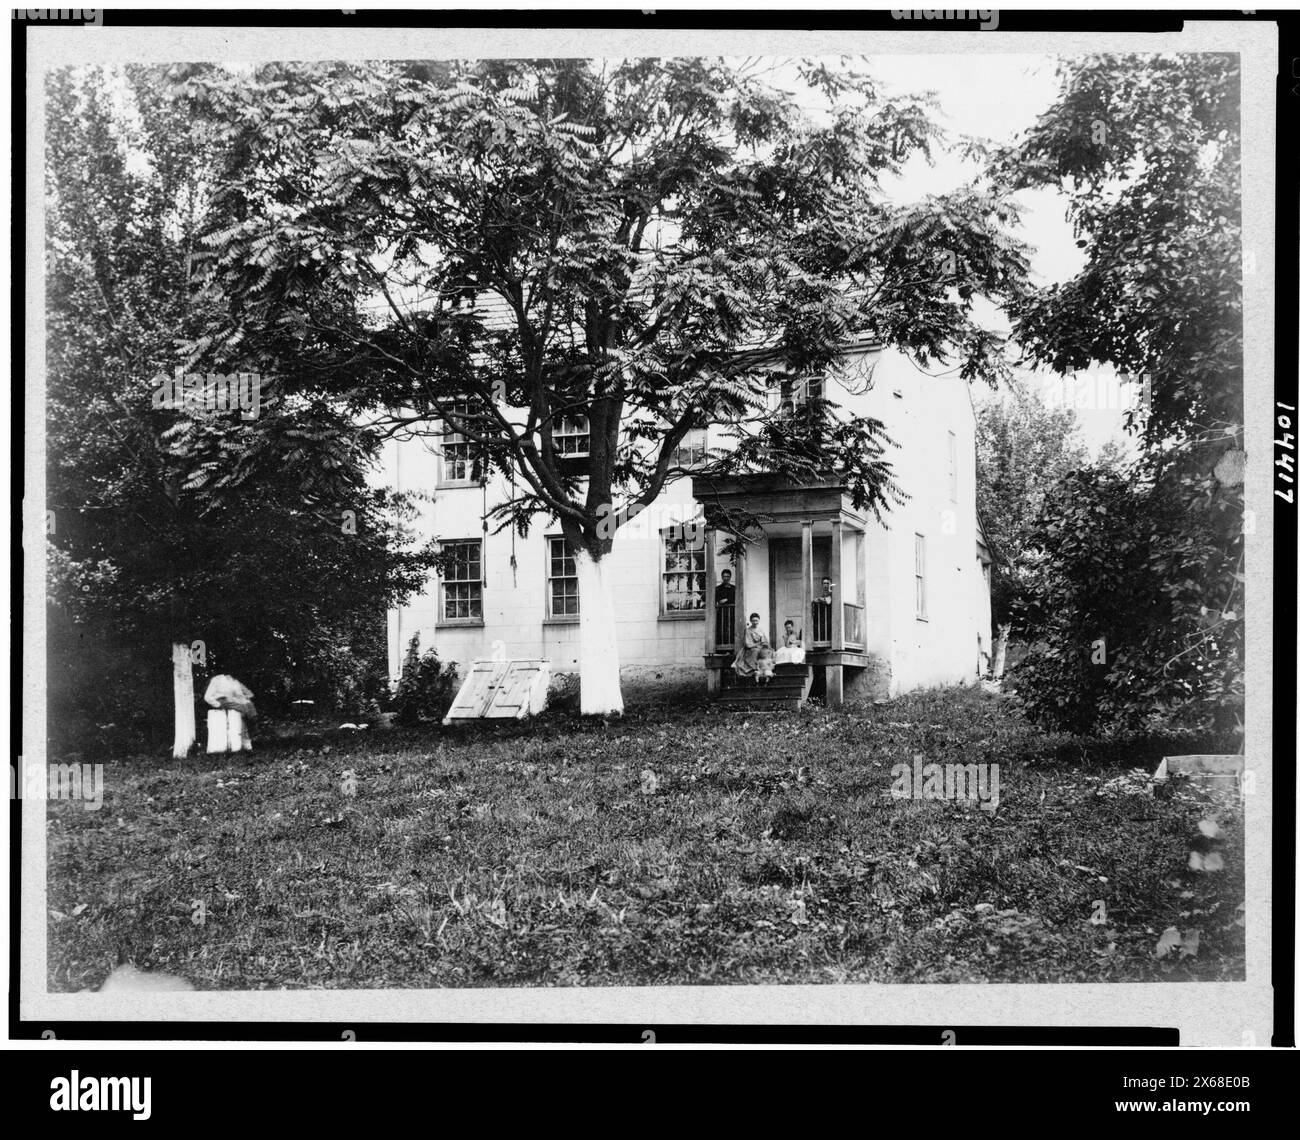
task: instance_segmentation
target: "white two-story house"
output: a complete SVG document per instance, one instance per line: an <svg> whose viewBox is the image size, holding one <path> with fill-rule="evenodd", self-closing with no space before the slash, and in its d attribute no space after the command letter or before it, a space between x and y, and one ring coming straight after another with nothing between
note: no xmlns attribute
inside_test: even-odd
<svg viewBox="0 0 1300 1140"><path fill-rule="evenodd" d="M907 499L878 520L856 512L835 480L794 487L761 475L671 484L652 508L620 528L608 561L613 572L622 681L632 700L639 686L692 683L721 694L728 686L735 632L753 612L775 644L789 619L804 640L809 676L801 694L823 694L828 703L886 697L917 688L973 682L986 667L990 644L989 557L977 523L973 410L966 380L926 375L901 353L865 347L846 354L843 367L814 382L846 413L876 416L898 446L888 456ZM388 444L384 474L394 489L432 492L421 525L454 553L450 568L420 595L389 615L389 669L396 678L411 635L463 668L479 657L548 658L554 674L577 673L582 599L573 558L557 524L536 520L525 537L511 528L491 534L483 518L510 490L505 480L475 481L468 444L453 436ZM726 535L710 526L711 517L730 504L765 517L761 535L736 559L723 552ZM586 449L585 421L576 418L555 433L560 449L579 457ZM684 451L722 445L703 430L684 441Z"/></svg>

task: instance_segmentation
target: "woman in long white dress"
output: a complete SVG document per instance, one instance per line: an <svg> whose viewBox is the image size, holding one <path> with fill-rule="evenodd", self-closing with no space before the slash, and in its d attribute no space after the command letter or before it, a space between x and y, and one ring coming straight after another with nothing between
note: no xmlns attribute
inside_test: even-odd
<svg viewBox="0 0 1300 1140"><path fill-rule="evenodd" d="M795 632L794 621L787 619L784 624L784 632L775 659L775 664L803 664L805 659L802 637Z"/></svg>

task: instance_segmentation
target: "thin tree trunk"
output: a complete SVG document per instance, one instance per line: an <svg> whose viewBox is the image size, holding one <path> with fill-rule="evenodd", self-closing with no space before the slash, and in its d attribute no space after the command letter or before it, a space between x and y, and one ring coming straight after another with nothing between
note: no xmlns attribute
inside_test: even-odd
<svg viewBox="0 0 1300 1140"><path fill-rule="evenodd" d="M173 687L175 711L175 734L172 753L174 759L182 759L188 754L196 740L193 675L190 647L182 642L173 642L172 647L173 677Z"/></svg>
<svg viewBox="0 0 1300 1140"><path fill-rule="evenodd" d="M585 549L579 548L575 554L579 585L580 611L579 663L580 671L580 712L585 715L621 715L623 711L615 620L616 614L613 592L613 572L606 557L596 561Z"/></svg>
<svg viewBox="0 0 1300 1140"><path fill-rule="evenodd" d="M997 645L993 673L993 678L998 681L1002 678L1005 667L1005 661L1010 629L1010 624L1004 624L999 626Z"/></svg>

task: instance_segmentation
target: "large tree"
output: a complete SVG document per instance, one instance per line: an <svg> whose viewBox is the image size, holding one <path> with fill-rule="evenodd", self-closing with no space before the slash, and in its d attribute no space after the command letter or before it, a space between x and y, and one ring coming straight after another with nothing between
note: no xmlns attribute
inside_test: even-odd
<svg viewBox="0 0 1300 1140"><path fill-rule="evenodd" d="M1164 573L1160 584L1178 640L1144 636L1144 625L1118 623L1109 651L1116 685L1127 670L1146 677L1145 700L1158 690L1161 704L1216 703L1218 721L1240 703L1244 566L1242 284L1239 61L1236 55L1201 54L1081 56L1061 61L1059 95L1019 142L994 161L994 178L1020 186L1050 186L1064 194L1085 263L1071 279L1013 298L1014 336L1033 360L1064 373L1104 362L1142 386L1128 421L1142 449L1132 480L1165 519L1176 502L1183 520L1164 553L1131 563L1136 574ZM1060 652L1084 658L1092 652L1087 642L1058 644ZM1051 525L1070 524L1076 511L1065 503ZM1069 586L1045 582L1040 601ZM1134 581L1130 597L1142 596L1149 583ZM1105 511L1105 493L1097 492L1096 509Z"/></svg>
<svg viewBox="0 0 1300 1140"><path fill-rule="evenodd" d="M976 297L1004 301L1019 288L1027 263L1008 231L1015 209L987 185L901 204L886 197L880 179L941 142L924 101L891 97L848 67L671 58L263 66L250 74L178 68L177 88L230 150L221 208L234 220L209 236L204 278L215 321L194 347L194 359L283 359L292 346L296 384L350 409L375 430L433 436L453 430L474 444L481 474L508 473L513 494L491 507L495 524L525 526L537 516L555 518L576 553L581 595L581 709L592 714L622 710L608 555L620 526L679 478L763 468L792 476L838 472L860 506L879 511L892 491L883 427L816 400L794 419L772 389L832 366L847 343L868 339L904 349L922 362L957 359L966 378L997 380L1002 345L971 316ZM731 438L691 472L675 458L693 429L715 425ZM588 433L590 453L576 460L563 441L575 422Z"/></svg>
<svg viewBox="0 0 1300 1140"><path fill-rule="evenodd" d="M1196 449L1200 460L1242 447L1242 266L1239 63L1237 55L1196 54L1070 57L1059 64L1060 94L1017 144L994 162L995 175L1020 187L1050 187L1063 194L1085 264L1071 279L1022 294L1013 300L1014 336L1029 358L1063 373L1105 362L1142 385L1143 401L1135 402L1130 423L1151 455L1172 459Z"/></svg>
<svg viewBox="0 0 1300 1140"><path fill-rule="evenodd" d="M976 404L976 466L980 520L993 555L991 597L994 626L1007 626L1033 556L1030 549L1035 526L1046 498L1068 472L1086 464L1087 451L1078 434L1077 419L1072 407L1049 407L1030 383L1007 383L998 398Z"/></svg>
<svg viewBox="0 0 1300 1140"><path fill-rule="evenodd" d="M173 378L180 339L199 335L208 321L190 279L197 235L210 225L214 147L194 134L183 108L164 96L160 70L134 67L124 72L61 70L49 78L47 148L47 423L52 713L123 720L126 704L152 710L169 655L175 708L174 754L182 756L195 741L193 666L200 662L238 673L263 692L287 681L316 688L347 686L352 647L360 654L386 604L418 588L432 561L426 553L403 553L399 518L408 505L365 482L370 445L336 409L263 390L258 408L208 412L159 399L160 380Z"/></svg>

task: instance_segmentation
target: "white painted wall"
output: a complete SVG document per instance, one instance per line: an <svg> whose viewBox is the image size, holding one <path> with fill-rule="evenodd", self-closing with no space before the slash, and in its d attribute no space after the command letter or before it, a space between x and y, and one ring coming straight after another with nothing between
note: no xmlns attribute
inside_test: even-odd
<svg viewBox="0 0 1300 1140"><path fill-rule="evenodd" d="M484 494L480 487L445 487L434 491L437 500L421 509L423 528L444 540L483 538L483 626L439 625L438 582L432 577L424 593L390 616L390 666L397 675L408 640L418 630L422 650L435 646L444 660L463 662L490 654L495 641L502 640L507 656L548 656L558 672L577 668L578 623L547 620L547 537L559 534L559 527L537 520L526 538L505 532L482 534ZM660 542L657 525L686 521L697 512L686 481L670 487L651 511L630 521L618 532L611 555L615 584L620 655L623 665L702 664L704 618L665 618L660 616ZM438 459L417 441L390 445L385 457L385 469L397 490L427 490L437 487ZM508 488L498 479L487 487L487 503L503 497Z"/></svg>
<svg viewBox="0 0 1300 1140"><path fill-rule="evenodd" d="M892 671L891 692L970 681L976 676L979 631L989 645L988 594L976 555L974 417L965 381L956 376L929 378L898 353L885 353L875 368L873 390L856 397L833 384L829 394L846 409L881 418L899 447L890 453L899 482L912 498L887 516L887 527L872 523L867 534L866 622L868 650L887 660ZM483 626L439 626L437 581L389 617L390 671L396 677L409 638L418 630L423 650L435 646L445 660L462 662L489 655L498 639L509 656L549 656L558 672L577 671L578 625L547 622L546 536L558 533L558 527L537 521L526 538L504 533L482 535L483 492L478 486L437 488L439 460L421 441L389 444L385 454L384 475L397 490L433 492L436 501L423 505L421 526L443 539L484 537ZM660 613L660 528L695 516L687 480L669 487L653 509L620 529L611 556L615 579L620 659L626 672L702 666L704 619L664 618ZM768 613L768 551L759 544L751 548L744 569L739 621L751 611ZM927 540L927 621L917 621L914 604L913 534L921 532ZM947 432L956 436L957 498L951 498L947 452ZM856 585L850 567L839 578L845 599L856 600ZM488 504L504 496L508 488L500 480L487 486ZM855 538L845 531L844 562L852 560Z"/></svg>
<svg viewBox="0 0 1300 1140"><path fill-rule="evenodd" d="M873 527L868 548L868 623L883 623L888 631L884 638L868 636L873 652L884 641L892 671L891 692L904 692L919 687L970 682L977 676L980 631L987 649L989 618L987 589L976 553L974 416L966 381L956 375L931 377L922 373L902 354L885 353L876 368L873 389L857 402L862 411L881 420L898 446L890 454L898 482L911 498L888 513L885 528ZM915 598L915 534L926 537L926 619L917 617ZM954 434L955 492L949 470L949 431Z"/></svg>

